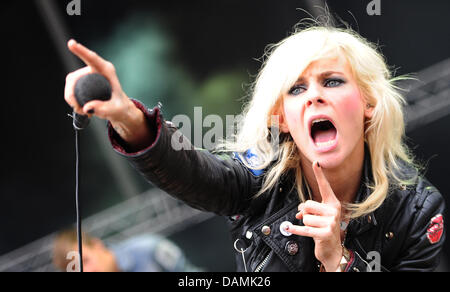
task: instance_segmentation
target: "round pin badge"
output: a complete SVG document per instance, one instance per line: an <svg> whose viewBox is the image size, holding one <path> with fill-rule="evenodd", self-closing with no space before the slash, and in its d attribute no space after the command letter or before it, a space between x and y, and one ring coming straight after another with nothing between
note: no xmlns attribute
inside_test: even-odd
<svg viewBox="0 0 450 292"><path fill-rule="evenodd" d="M291 222L287 221L286 221L282 223L281 223L280 227L280 231L284 236L288 237L292 235L292 233L288 232L286 229L290 228L293 224Z"/></svg>

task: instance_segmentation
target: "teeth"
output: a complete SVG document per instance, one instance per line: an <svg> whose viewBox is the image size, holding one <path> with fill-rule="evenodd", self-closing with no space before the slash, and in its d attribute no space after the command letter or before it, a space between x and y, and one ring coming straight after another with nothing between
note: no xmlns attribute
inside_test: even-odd
<svg viewBox="0 0 450 292"><path fill-rule="evenodd" d="M323 142L319 142L315 143L318 147L325 147L333 145L335 142L335 140L330 140L332 141Z"/></svg>
<svg viewBox="0 0 450 292"><path fill-rule="evenodd" d="M317 122L329 121L326 119L316 119L314 120L313 120L312 124L319 123Z"/></svg>

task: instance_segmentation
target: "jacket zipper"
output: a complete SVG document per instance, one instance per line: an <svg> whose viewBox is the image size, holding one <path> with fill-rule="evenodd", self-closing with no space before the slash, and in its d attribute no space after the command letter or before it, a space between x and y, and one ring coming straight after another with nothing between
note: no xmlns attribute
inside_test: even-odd
<svg viewBox="0 0 450 292"><path fill-rule="evenodd" d="M263 260L256 268L254 272L261 272L263 268L264 268L268 261L271 255L270 249L267 255Z"/></svg>

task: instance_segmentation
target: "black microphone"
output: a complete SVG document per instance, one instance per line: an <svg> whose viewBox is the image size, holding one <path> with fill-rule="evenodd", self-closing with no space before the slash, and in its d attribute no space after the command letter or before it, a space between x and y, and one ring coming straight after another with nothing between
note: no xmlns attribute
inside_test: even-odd
<svg viewBox="0 0 450 292"><path fill-rule="evenodd" d="M102 75L97 73L92 73L94 74L89 74L82 77L77 81L74 92L77 101L80 107L82 107L90 101L95 100L107 101L111 98L112 90L111 86L108 80ZM82 130L88 126L89 122L89 117L85 115L80 115L74 112L73 119L73 125L76 130Z"/></svg>

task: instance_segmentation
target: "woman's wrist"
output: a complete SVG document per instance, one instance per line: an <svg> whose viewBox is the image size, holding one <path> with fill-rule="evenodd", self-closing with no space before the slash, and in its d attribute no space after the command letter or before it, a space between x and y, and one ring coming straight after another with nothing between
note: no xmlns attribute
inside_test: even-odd
<svg viewBox="0 0 450 292"><path fill-rule="evenodd" d="M127 101L124 107L123 112L118 120L110 120L111 125L117 133L127 144L131 149L137 151L149 146L151 142L151 135L148 123L145 114L138 108L136 106L131 99L127 98Z"/></svg>
<svg viewBox="0 0 450 292"><path fill-rule="evenodd" d="M330 261L324 262L322 263L324 267L327 272L336 272L340 271L340 266L343 255L344 255L343 250L341 247L334 257L331 258Z"/></svg>

